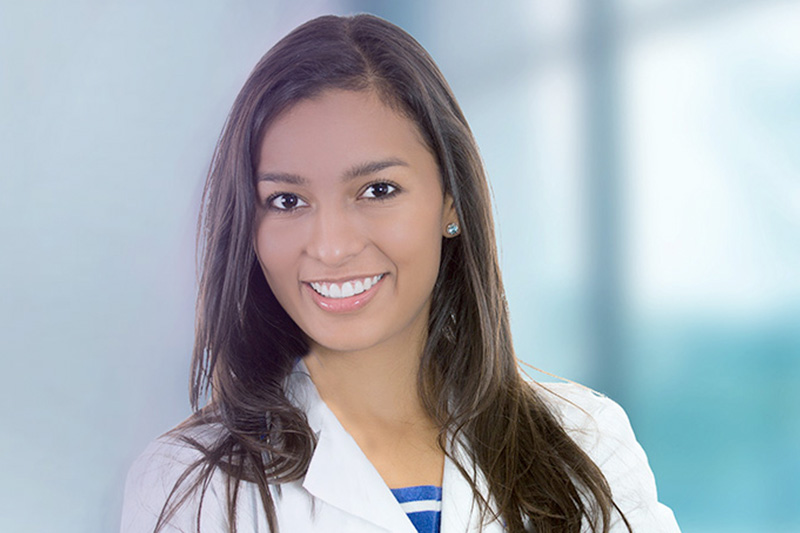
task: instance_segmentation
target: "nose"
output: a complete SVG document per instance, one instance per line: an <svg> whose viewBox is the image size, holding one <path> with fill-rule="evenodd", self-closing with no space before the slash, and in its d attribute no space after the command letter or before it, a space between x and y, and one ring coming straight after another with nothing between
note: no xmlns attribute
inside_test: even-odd
<svg viewBox="0 0 800 533"><path fill-rule="evenodd" d="M337 208L328 206L318 208L315 216L307 246L307 254L327 266L335 267L345 263L363 249L365 244L365 237L362 230L352 214L345 208Z"/></svg>

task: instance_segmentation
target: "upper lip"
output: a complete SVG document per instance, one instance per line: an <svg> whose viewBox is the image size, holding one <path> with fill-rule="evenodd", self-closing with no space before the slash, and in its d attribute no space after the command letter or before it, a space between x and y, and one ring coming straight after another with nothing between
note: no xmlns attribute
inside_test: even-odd
<svg viewBox="0 0 800 533"><path fill-rule="evenodd" d="M362 280L366 278L371 278L376 276L385 275L387 272L378 272L380 273L366 274L358 274L339 277L333 278L319 278L309 279L302 281L305 283L334 283L339 284L344 282L358 280Z"/></svg>

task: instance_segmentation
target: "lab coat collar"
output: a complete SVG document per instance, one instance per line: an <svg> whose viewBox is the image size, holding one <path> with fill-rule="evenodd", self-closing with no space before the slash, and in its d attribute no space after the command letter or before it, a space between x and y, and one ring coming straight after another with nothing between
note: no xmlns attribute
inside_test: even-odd
<svg viewBox="0 0 800 533"><path fill-rule="evenodd" d="M318 441L302 485L313 496L350 514L361 518L391 532L404 533L418 533L379 474L350 435L341 425L319 396L304 364L300 361L290 376L286 387L290 400L306 412L310 427L317 436Z"/></svg>
<svg viewBox="0 0 800 533"><path fill-rule="evenodd" d="M306 413L310 427L317 436L318 441L302 485L313 496L352 515L359 517L389 531L400 533L418 533L378 472L320 397L301 359L287 380L286 390L290 400ZM492 533L503 531L502 525L496 521L481 527L481 515L470 484L450 458L446 456L443 474L441 528L441 533L474 532ZM461 465L472 465L464 446L456 443L452 452ZM486 483L480 472L476 471L474 477L482 494L488 494Z"/></svg>

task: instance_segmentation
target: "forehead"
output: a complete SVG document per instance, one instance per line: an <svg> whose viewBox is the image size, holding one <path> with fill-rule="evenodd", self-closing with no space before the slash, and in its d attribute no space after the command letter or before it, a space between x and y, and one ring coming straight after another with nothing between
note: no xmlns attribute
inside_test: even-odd
<svg viewBox="0 0 800 533"><path fill-rule="evenodd" d="M374 91L328 90L316 97L301 101L282 113L266 130L259 151L258 172L287 172L309 175L325 174L351 167L361 162L381 159L402 159L410 166L430 165L434 160L415 123L384 102Z"/></svg>

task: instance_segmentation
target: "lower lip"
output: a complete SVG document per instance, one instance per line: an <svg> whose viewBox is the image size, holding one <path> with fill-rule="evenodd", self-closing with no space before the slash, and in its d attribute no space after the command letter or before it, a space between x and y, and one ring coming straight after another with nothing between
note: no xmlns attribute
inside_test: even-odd
<svg viewBox="0 0 800 533"><path fill-rule="evenodd" d="M307 282L305 285L315 303L322 309L329 312L338 313L347 313L356 311L362 308L374 297L386 276L387 275L383 275L380 280L369 289L359 294L350 297L340 298L329 298L317 293Z"/></svg>

